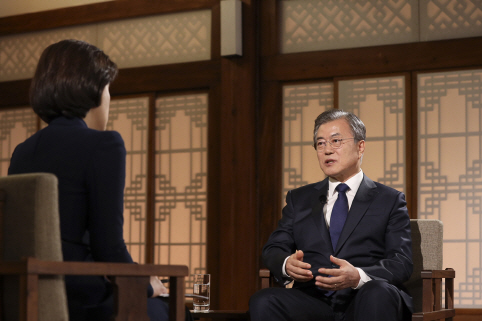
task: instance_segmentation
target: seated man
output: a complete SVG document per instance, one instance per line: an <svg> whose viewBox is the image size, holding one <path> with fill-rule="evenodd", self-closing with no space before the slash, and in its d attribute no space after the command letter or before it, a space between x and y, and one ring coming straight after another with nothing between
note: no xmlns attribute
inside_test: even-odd
<svg viewBox="0 0 482 321"><path fill-rule="evenodd" d="M293 288L268 288L255 293L250 300L250 315L252 321L278 320L315 320L319 321L334 320L365 320L370 321L409 320L413 309L412 299L401 285L410 278L413 268L410 223L404 194L389 187L372 181L360 170L365 147L365 127L362 121L354 114L340 110L328 110L317 117L314 130L314 143L320 166L327 178L320 182L304 186L288 192L282 218L263 249L263 261L279 283L286 284L294 280Z"/></svg>

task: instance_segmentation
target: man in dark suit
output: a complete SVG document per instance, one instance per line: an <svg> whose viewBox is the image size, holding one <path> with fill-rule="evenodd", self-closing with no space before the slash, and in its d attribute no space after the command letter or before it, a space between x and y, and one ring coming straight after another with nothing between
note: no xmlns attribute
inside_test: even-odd
<svg viewBox="0 0 482 321"><path fill-rule="evenodd" d="M314 143L320 166L327 178L320 182L304 186L288 192L282 217L277 228L270 237L263 250L263 261L279 283L286 284L294 280L293 289L271 288L258 291L250 300L251 321L278 320L358 320L381 321L410 319L412 309L412 299L403 287L403 283L409 279L413 268L409 218L403 193L373 181L363 174L361 163L365 148L365 127L362 121L354 114L340 110L330 110L323 113L315 120Z"/></svg>

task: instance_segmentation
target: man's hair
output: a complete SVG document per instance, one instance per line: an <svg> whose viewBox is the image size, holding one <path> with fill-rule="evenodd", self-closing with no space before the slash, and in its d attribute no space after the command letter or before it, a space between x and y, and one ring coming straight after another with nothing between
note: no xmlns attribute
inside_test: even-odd
<svg viewBox="0 0 482 321"><path fill-rule="evenodd" d="M49 46L43 51L30 87L30 103L35 113L39 115L41 119L48 123L52 120L60 116L71 118L77 117L84 118L89 110L100 105L103 89L114 80L118 73L117 65L100 49L86 42L75 40L63 40Z"/></svg>
<svg viewBox="0 0 482 321"><path fill-rule="evenodd" d="M339 119L345 119L348 123L351 129L355 142L365 140L366 136L366 129L364 124L355 114L342 110L336 109L332 109L324 112L317 117L315 121L313 142L314 140L314 147L316 148L317 137L317 133L320 126L326 123Z"/></svg>

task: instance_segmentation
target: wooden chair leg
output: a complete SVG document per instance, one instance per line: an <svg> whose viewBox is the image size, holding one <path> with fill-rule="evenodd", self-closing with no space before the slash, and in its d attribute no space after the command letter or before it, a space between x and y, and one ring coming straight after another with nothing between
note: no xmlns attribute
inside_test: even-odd
<svg viewBox="0 0 482 321"><path fill-rule="evenodd" d="M38 279L38 275L28 274L26 275L22 275L19 277L20 287L20 292L19 313L20 321L38 321L38 298L39 292Z"/></svg>
<svg viewBox="0 0 482 321"><path fill-rule="evenodd" d="M447 278L445 281L445 308L448 309L453 309L454 307L454 300L453 296L454 290L454 279L450 278Z"/></svg>
<svg viewBox="0 0 482 321"><path fill-rule="evenodd" d="M453 299L454 291L454 279L452 278L446 278L445 281L445 309L454 309L454 297ZM453 321L452 317L446 319L446 321ZM452 270L453 272L453 269L445 269L448 270Z"/></svg>
<svg viewBox="0 0 482 321"><path fill-rule="evenodd" d="M434 294L433 295L434 299L433 304L433 310L431 311L439 311L441 308L441 300L442 302L441 295L441 291L442 279L436 278L435 277L432 281L433 291Z"/></svg>
<svg viewBox="0 0 482 321"><path fill-rule="evenodd" d="M433 292L431 279L423 279L423 297L422 308L422 312L431 312L433 308Z"/></svg>
<svg viewBox="0 0 482 321"><path fill-rule="evenodd" d="M169 292L170 290L169 303L169 320L174 321L184 321L185 317L185 308L184 299L185 291L184 287L185 287L184 277L170 277L169 283L170 285Z"/></svg>

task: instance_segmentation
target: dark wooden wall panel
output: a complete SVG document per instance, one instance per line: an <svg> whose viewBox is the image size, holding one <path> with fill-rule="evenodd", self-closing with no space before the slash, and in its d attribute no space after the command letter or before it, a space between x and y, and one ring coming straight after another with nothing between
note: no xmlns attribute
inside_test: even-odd
<svg viewBox="0 0 482 321"><path fill-rule="evenodd" d="M403 44L346 49L276 55L262 58L262 77L266 80L288 81L327 78L347 76L368 75L399 72L409 72L415 70L424 70L446 68L463 68L473 66L481 66L482 46L482 37L437 41Z"/></svg>
<svg viewBox="0 0 482 321"><path fill-rule="evenodd" d="M220 150L221 160L219 172L221 181L220 210L220 225L219 264L219 279L215 280L220 284L222 293L218 303L221 307L237 309L247 309L249 297L257 290L257 270L259 266L256 253L257 228L256 119L257 102L256 97L257 73L256 59L257 53L257 44L256 1L243 0L242 6L243 14L243 57L221 58L221 123Z"/></svg>
<svg viewBox="0 0 482 321"><path fill-rule="evenodd" d="M283 139L283 126L282 89L279 83L275 82L262 82L261 106L259 113L258 150L259 202L259 218L258 222L259 230L257 255L261 256L262 247L266 242L276 226L278 221L281 217L282 201L282 159L283 151L282 147Z"/></svg>
<svg viewBox="0 0 482 321"><path fill-rule="evenodd" d="M207 61L193 62L165 65L131 68L120 70L118 77L113 83L111 87L111 92L115 95L130 92L172 91L177 90L184 90L206 88L220 81L220 65L219 60L211 60Z"/></svg>
<svg viewBox="0 0 482 321"><path fill-rule="evenodd" d="M146 192L147 196L146 221L146 231L145 262L151 264L155 263L155 232L156 228L155 223L156 208L155 203L155 196L156 192L155 179L152 179L156 172L156 156L155 154L156 130L155 126L156 122L155 118L156 110L156 96L150 93L149 98L148 114L149 113L147 136L148 141L147 150L147 175L148 179Z"/></svg>
<svg viewBox="0 0 482 321"><path fill-rule="evenodd" d="M219 299L222 295L221 286L219 278L220 272L220 252L221 236L219 232L222 229L220 217L222 214L220 210L220 201L223 196L219 171L221 164L221 149L218 141L221 136L221 122L220 118L221 112L221 86L218 84L211 87L209 92L208 129L208 176L207 229L207 270L211 275L211 303L214 308L219 308Z"/></svg>
<svg viewBox="0 0 482 321"><path fill-rule="evenodd" d="M411 181L412 193L407 195L407 203L410 202L412 209L418 209L418 197L417 193L418 185L418 167L418 144L419 146L418 137L418 111L410 111L410 119L407 119L406 123L411 131L411 149L414 156L410 161L411 167L414 169L412 174L413 174ZM416 77L416 73L412 72L411 75L411 106L417 106L418 93L417 86ZM415 219L419 217L416 212L412 211L413 212L409 212L411 218Z"/></svg>
<svg viewBox="0 0 482 321"><path fill-rule="evenodd" d="M3 107L24 106L29 104L29 89L31 81L30 79L26 80L22 80L6 82L0 82L0 108Z"/></svg>
<svg viewBox="0 0 482 321"><path fill-rule="evenodd" d="M214 60L164 65L121 69L117 78L110 87L110 91L113 96L142 93L147 93L161 91L174 91L198 89L206 89L214 84L219 83L221 74L220 65L220 60ZM0 107L25 105L29 104L28 95L31 79L16 81L0 82Z"/></svg>
<svg viewBox="0 0 482 321"><path fill-rule="evenodd" d="M282 204L281 200L282 182L283 128L282 83L276 80L267 80L265 76L265 64L260 64L260 106L258 116L258 165L259 189L258 246L257 255L261 257L262 248L277 225L278 221L281 217ZM279 38L279 18L277 0L266 0L261 2L259 19L261 39L260 46L260 61L266 61L279 54L280 43ZM259 267L264 267L261 258Z"/></svg>

